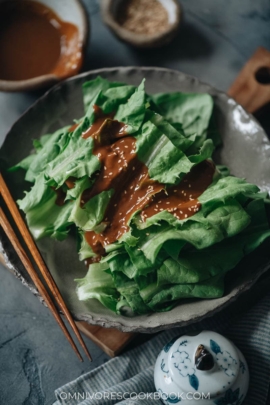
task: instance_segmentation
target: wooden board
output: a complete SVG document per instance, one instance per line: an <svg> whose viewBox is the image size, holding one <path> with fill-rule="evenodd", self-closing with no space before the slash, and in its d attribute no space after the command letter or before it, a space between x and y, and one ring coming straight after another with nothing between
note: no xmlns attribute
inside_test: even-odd
<svg viewBox="0 0 270 405"><path fill-rule="evenodd" d="M110 328L104 328L100 326L92 325L82 321L76 323L79 329L83 334L89 338L95 343L107 354L111 357L116 357L137 334L133 333L128 333L122 332L116 329ZM4 265L7 268L3 255L0 252L0 263Z"/></svg>
<svg viewBox="0 0 270 405"><path fill-rule="evenodd" d="M134 339L137 334L134 333L122 332L116 329L110 328L104 328L100 326L92 325L82 321L76 322L79 329L83 333L95 343L106 353L111 357L117 356L125 347L130 341Z"/></svg>
<svg viewBox="0 0 270 405"><path fill-rule="evenodd" d="M0 264L4 265L6 268L6 264L4 258L0 252Z"/></svg>
<svg viewBox="0 0 270 405"><path fill-rule="evenodd" d="M270 51L260 46L244 66L228 91L228 95L232 97L249 112L253 113L261 108L270 102Z"/></svg>

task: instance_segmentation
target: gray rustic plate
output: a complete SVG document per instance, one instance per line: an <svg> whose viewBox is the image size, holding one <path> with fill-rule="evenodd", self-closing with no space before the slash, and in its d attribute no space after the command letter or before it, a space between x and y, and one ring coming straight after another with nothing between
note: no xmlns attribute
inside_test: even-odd
<svg viewBox="0 0 270 405"><path fill-rule="evenodd" d="M22 172L6 174L5 169L27 156L32 148L32 139L37 138L41 135L55 130L60 127L71 124L74 118L79 119L83 114L82 92L81 87L83 82L100 75L110 80L121 81L137 85L146 77L146 88L148 93L181 91L188 92L208 92L214 97L218 125L224 144L215 157L218 162L229 166L232 173L258 185L264 190L270 190L270 144L263 130L253 117L226 95L201 82L197 79L177 71L160 68L145 68L127 67L98 70L82 74L66 81L50 90L31 107L11 128L0 151L0 163L9 186L15 198L20 198L29 185L24 182ZM115 327L124 331L155 332L159 330L195 322L220 310L233 301L244 291L248 290L270 266L270 260L262 254L259 259L250 256L241 268L231 271L226 284L226 293L222 298L209 300L185 300L169 312L144 315L131 318L118 316L102 306L98 301L92 300L87 303L77 301L74 278L81 278L86 272L85 266L79 262L74 239L70 236L65 242L57 242L47 239L40 241L38 245L67 303L75 318L107 327ZM8 266L34 294L38 295L34 287L3 234L0 234L0 241Z"/></svg>

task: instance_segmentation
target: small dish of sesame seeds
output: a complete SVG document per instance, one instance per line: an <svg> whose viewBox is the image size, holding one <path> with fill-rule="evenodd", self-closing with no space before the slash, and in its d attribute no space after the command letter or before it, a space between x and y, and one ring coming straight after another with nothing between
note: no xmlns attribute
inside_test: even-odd
<svg viewBox="0 0 270 405"><path fill-rule="evenodd" d="M174 38L178 31L181 22L182 12L179 4L177 0L102 0L101 5L103 20L117 37L133 46L140 48L152 48L161 46L169 43Z"/></svg>

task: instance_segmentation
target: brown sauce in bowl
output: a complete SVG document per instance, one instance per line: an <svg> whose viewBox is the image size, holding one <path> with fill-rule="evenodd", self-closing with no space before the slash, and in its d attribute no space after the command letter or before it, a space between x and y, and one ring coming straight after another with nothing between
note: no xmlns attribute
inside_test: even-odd
<svg viewBox="0 0 270 405"><path fill-rule="evenodd" d="M42 4L31 0L25 0L23 1L6 1L0 4L0 80L14 81L25 80L48 74L53 74L59 77L63 78L69 75L71 70L78 71L81 65L81 50L82 46L80 42L78 28L74 25L70 23L62 21L55 13L55 12Z"/></svg>

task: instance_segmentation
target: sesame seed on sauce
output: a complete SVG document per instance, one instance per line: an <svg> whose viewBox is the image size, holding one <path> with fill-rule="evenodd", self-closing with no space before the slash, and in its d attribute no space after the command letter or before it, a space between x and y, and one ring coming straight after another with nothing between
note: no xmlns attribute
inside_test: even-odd
<svg viewBox="0 0 270 405"><path fill-rule="evenodd" d="M113 243L129 230L128 221L134 213L139 211L138 218L140 224L163 210L168 211L178 219L185 218L195 214L200 208L200 204L197 199L211 183L214 171L214 166L211 162L205 161L193 167L179 184L170 186L162 184L150 178L147 166L136 157L136 138L125 133L125 124L114 120L112 114L108 116L98 107L94 105L95 117L94 124L81 136L85 138L96 135L99 129L107 118L111 119L115 128L108 136L112 138L109 143L101 144L99 135L94 141L93 154L97 156L101 164L101 169L96 174L95 180L92 186L83 192L81 199L81 208L93 197L104 191L114 190L113 194L109 201L104 215L107 225L102 234L98 234L93 231L86 231L85 238L97 255L102 256L106 254L104 246ZM103 174L109 171L109 176Z"/></svg>

